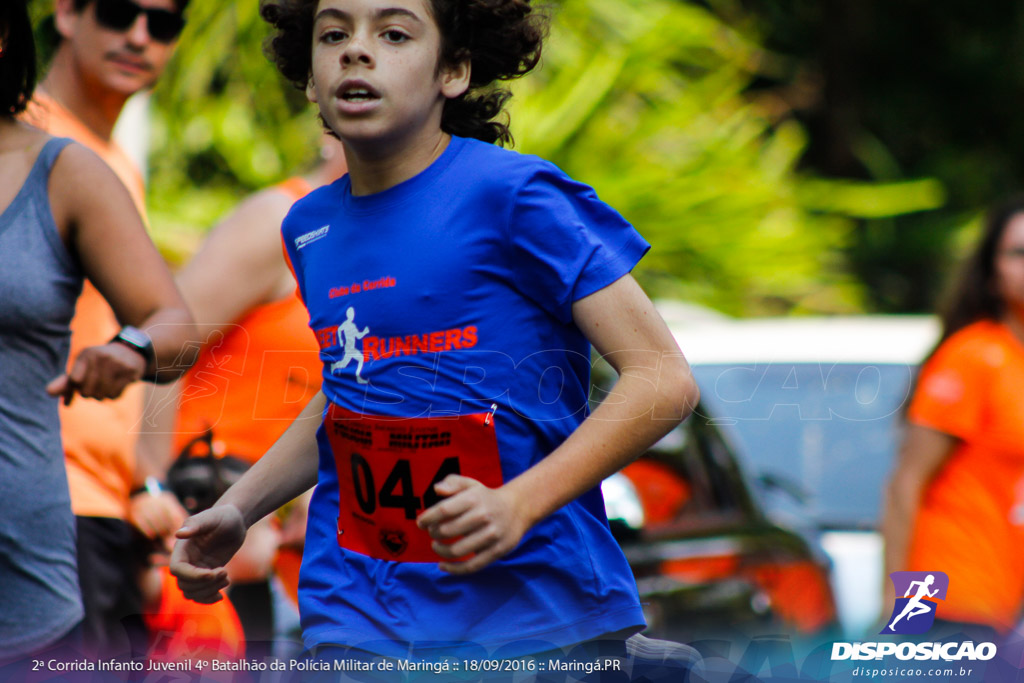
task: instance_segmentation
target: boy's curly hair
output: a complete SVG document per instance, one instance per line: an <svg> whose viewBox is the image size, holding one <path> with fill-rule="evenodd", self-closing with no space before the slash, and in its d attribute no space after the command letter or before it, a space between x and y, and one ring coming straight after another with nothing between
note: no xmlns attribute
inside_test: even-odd
<svg viewBox="0 0 1024 683"><path fill-rule="evenodd" d="M545 18L531 6L529 0L427 0L441 35L438 69L469 59L471 67L470 84L465 94L445 101L440 128L449 134L502 144L513 142L506 121L496 120L512 93L494 83L525 75L539 63L546 25ZM266 0L261 8L261 16L277 30L266 45L268 55L282 74L300 90L305 90L311 74L313 23L319 0Z"/></svg>

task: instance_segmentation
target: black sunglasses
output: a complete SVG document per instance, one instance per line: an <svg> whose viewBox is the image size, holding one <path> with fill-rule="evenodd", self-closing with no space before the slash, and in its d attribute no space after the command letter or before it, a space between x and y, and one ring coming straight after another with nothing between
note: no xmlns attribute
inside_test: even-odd
<svg viewBox="0 0 1024 683"><path fill-rule="evenodd" d="M131 27L140 13L145 13L149 35L155 40L162 43L170 43L177 39L184 27L185 23L183 16L179 13L163 9L152 9L144 8L130 0L96 0L96 18L99 24L108 29L116 31L124 31Z"/></svg>

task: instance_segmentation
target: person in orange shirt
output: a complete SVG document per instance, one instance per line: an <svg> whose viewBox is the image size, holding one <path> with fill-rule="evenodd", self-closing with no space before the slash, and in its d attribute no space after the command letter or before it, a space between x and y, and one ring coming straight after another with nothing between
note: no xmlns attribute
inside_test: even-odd
<svg viewBox="0 0 1024 683"><path fill-rule="evenodd" d="M98 656L126 654L132 642L144 647L145 632L140 619L141 599L136 582L141 562L128 559L138 554L133 524L151 538L176 529L185 514L172 495L158 491L159 464L135 459L136 430L142 411L142 388L136 384L115 401L80 400L62 409L60 417L72 506L76 516L79 577L85 605L84 637L87 647ZM23 119L54 135L71 137L100 155L124 183L144 218L143 178L137 167L112 139L113 128L128 97L152 85L167 64L184 23L185 0L55 0L54 24L60 40L47 74ZM87 281L72 321L72 358L80 349L108 341L120 328L110 308ZM150 493L132 496L132 490L141 490L148 477Z"/></svg>
<svg viewBox="0 0 1024 683"><path fill-rule="evenodd" d="M204 344L193 368L176 387L162 388L151 403L146 418L153 421L140 440L140 445L167 461L209 430L212 434L212 450L215 455L229 455L253 464L278 438L319 389L321 368L317 344L308 327L308 313L296 293L296 284L282 250L280 225L292 204L313 189L341 177L346 168L343 150L334 138L325 138L322 147L323 162L307 177L296 177L252 195L210 232L199 251L176 278L179 286L197 322ZM278 531L266 520L256 527L231 566L232 587L227 594L241 617L250 659L269 655L275 631L271 577L278 548Z"/></svg>
<svg viewBox="0 0 1024 683"><path fill-rule="evenodd" d="M995 632L1006 632L1018 621L1024 601L1024 402L1020 393L1024 383L1024 198L1019 198L991 211L983 236L969 260L942 316L943 332L940 342L923 365L909 410L907 430L888 489L883 525L886 571L943 571L950 577L947 595L936 607L936 622L991 640ZM889 585L886 603L891 609L895 595Z"/></svg>

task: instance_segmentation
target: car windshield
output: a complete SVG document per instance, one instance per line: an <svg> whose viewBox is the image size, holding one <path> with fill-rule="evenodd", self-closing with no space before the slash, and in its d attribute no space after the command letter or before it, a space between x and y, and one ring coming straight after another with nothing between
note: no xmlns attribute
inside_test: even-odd
<svg viewBox="0 0 1024 683"><path fill-rule="evenodd" d="M735 441L749 469L776 482L780 491L787 488L803 497L802 511L823 528L877 528L884 485L901 437L904 406L909 396L915 367L899 364L762 363L746 365L700 365L692 368L702 391L702 402L708 414ZM787 496L765 496L770 509Z"/></svg>

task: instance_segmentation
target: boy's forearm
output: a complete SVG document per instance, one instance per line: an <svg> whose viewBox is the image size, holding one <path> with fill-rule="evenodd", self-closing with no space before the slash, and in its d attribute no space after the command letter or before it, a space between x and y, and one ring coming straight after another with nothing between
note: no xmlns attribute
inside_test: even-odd
<svg viewBox="0 0 1024 683"><path fill-rule="evenodd" d="M691 374L684 363L652 384L650 378L626 373L616 383L610 395L616 399L603 402L562 445L530 469L506 484L504 488L515 497L517 506L527 514L531 526L602 482L606 478L628 464L675 427L692 412L699 395Z"/></svg>
<svg viewBox="0 0 1024 683"><path fill-rule="evenodd" d="M247 528L316 484L319 458L315 434L320 425L326 401L323 392L318 392L280 438L274 444L252 467L249 471L218 500L217 505L233 505L241 512Z"/></svg>

